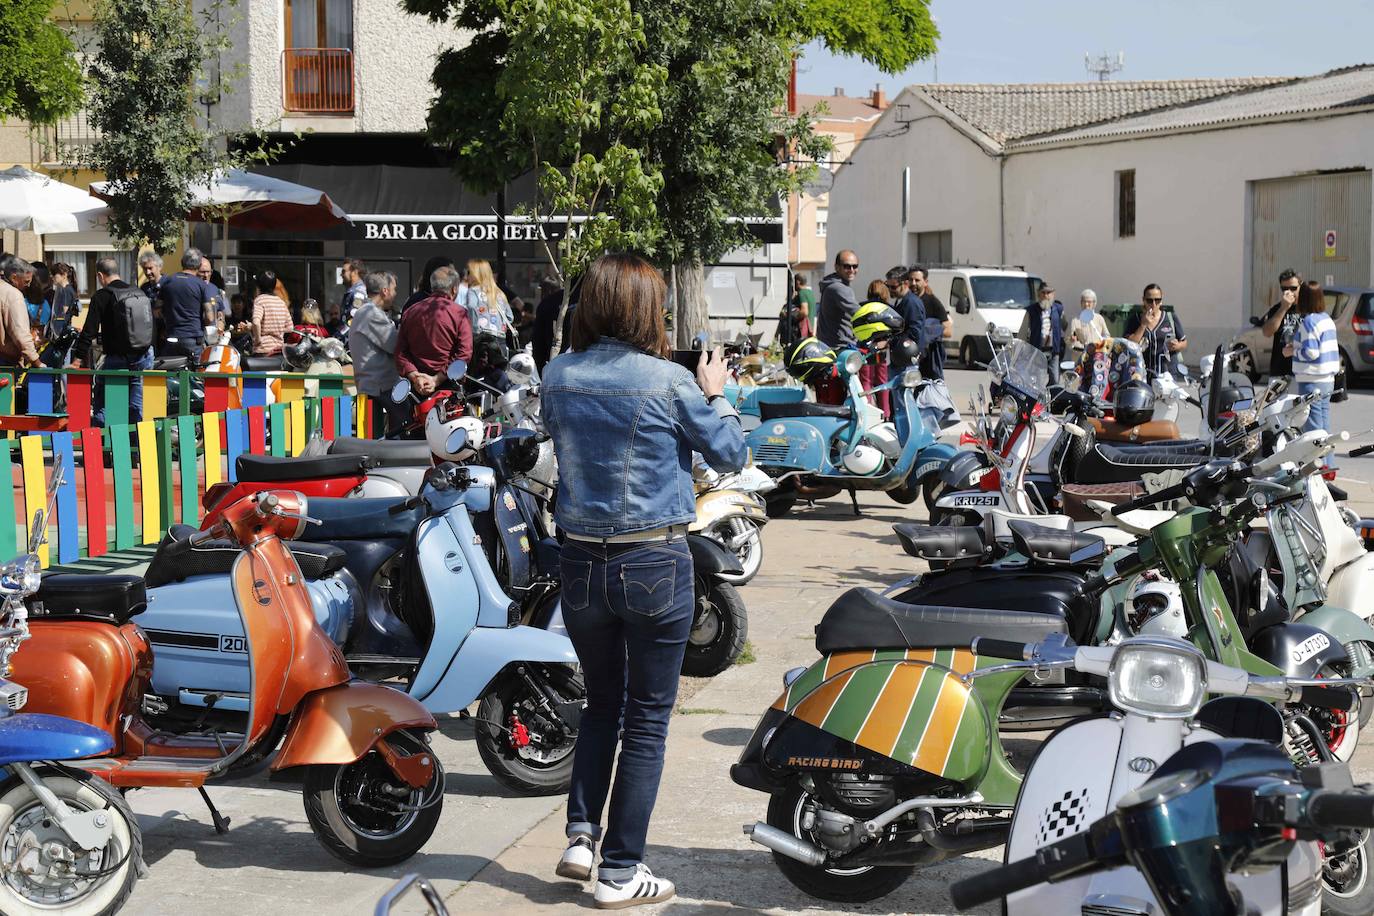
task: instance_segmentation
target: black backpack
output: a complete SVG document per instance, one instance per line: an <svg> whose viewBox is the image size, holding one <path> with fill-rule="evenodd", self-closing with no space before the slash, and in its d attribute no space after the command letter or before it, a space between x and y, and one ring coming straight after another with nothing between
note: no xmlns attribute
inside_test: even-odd
<svg viewBox="0 0 1374 916"><path fill-rule="evenodd" d="M153 344L154 324L150 299L139 287L130 285L124 288L111 289L115 301L108 318L114 337L126 342L125 354L141 353Z"/></svg>

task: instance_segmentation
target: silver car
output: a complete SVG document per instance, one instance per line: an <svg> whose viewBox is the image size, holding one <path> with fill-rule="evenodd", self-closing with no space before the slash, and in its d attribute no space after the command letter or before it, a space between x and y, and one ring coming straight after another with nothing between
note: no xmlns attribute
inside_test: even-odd
<svg viewBox="0 0 1374 916"><path fill-rule="evenodd" d="M1357 287L1333 287L1325 287L1327 310L1336 326L1343 371L1348 382L1354 382L1358 376L1374 373L1374 289ZM1239 336L1239 342L1244 348L1236 359L1236 368L1249 376L1253 382L1267 374L1274 339L1265 337L1262 331L1263 315L1250 318L1251 327Z"/></svg>

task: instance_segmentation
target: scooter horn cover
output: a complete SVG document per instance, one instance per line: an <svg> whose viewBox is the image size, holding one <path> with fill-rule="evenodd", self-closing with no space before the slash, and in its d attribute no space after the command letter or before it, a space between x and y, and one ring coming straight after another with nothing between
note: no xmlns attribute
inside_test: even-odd
<svg viewBox="0 0 1374 916"><path fill-rule="evenodd" d="M784 361L787 372L801 382L816 382L826 377L833 371L836 361L835 352L813 336L805 338L797 343L787 354Z"/></svg>
<svg viewBox="0 0 1374 916"><path fill-rule="evenodd" d="M869 750L918 769L956 781L972 779L983 773L989 761L989 716L981 700L960 677L976 668L976 657L966 649L906 649L903 656L896 651L846 651L828 654L796 679L774 705L805 722Z"/></svg>

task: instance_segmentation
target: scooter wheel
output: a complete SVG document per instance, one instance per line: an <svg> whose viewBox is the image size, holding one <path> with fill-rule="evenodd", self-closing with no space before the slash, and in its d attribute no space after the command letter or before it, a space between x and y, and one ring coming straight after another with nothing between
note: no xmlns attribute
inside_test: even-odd
<svg viewBox="0 0 1374 916"><path fill-rule="evenodd" d="M733 665L743 651L748 629L747 609L737 590L730 584L718 578L707 580L697 577L696 582L693 627L690 631L681 674L694 677L712 677L726 670Z"/></svg>
<svg viewBox="0 0 1374 916"><path fill-rule="evenodd" d="M804 893L825 900L849 903L867 902L886 896L902 885L916 869L911 866L872 866L844 869L830 869L808 865L775 851L772 857L785 878ZM770 796L767 819L770 826L810 843L816 840L802 826L802 816L807 807L816 803L815 799L798 786L794 785Z"/></svg>
<svg viewBox="0 0 1374 916"><path fill-rule="evenodd" d="M35 773L63 804L77 812L104 810L112 817L112 834L108 845L90 853L72 845L28 786L16 777L8 782L0 799L0 864L7 877L0 884L0 911L9 916L36 916L60 910L66 916L103 916L117 912L130 896L142 866L142 838L137 823L122 795L103 780L79 770L35 767ZM71 867L82 872L112 871L91 880L70 874L48 873L29 874L19 865L19 859L35 852L45 859L44 846L56 844L76 857Z"/></svg>
<svg viewBox="0 0 1374 916"><path fill-rule="evenodd" d="M438 759L420 733L399 730L384 737L393 751L403 755L428 754L435 765L428 785L397 795L400 782L375 746L356 762L343 765L314 765L306 768L303 790L305 812L318 841L334 856L353 865L372 868L387 866L407 860L428 842L440 818L444 797L444 773Z"/></svg>
<svg viewBox="0 0 1374 916"><path fill-rule="evenodd" d="M1371 873L1370 848L1370 832L1360 830L1358 843L1352 845L1327 846L1322 869L1322 897L1321 912L1333 916L1362 916L1374 911L1374 877Z"/></svg>
<svg viewBox="0 0 1374 916"><path fill-rule="evenodd" d="M480 757L492 775L509 788L526 796L560 795L569 788L575 748L576 735L557 741L539 740L558 726L542 721L542 706L522 677L508 675L498 679L495 685L480 701L476 719L476 741ZM529 673L534 678L546 677L546 685L566 703L583 702L587 694L581 676L575 669L563 665L533 666ZM510 726L517 724L525 730L522 735L514 732Z"/></svg>

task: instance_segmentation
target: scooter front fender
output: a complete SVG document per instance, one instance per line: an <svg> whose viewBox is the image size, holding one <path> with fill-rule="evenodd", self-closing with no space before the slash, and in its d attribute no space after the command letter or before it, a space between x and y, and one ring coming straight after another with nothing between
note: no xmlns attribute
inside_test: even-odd
<svg viewBox="0 0 1374 916"><path fill-rule="evenodd" d="M715 541L702 535L688 534L687 539L695 573L700 576L718 575L722 573L739 575L743 572L743 568L737 556Z"/></svg>
<svg viewBox="0 0 1374 916"><path fill-rule="evenodd" d="M395 689L358 680L353 680L311 693L303 698L293 713L281 746L271 766L273 772L297 766L323 764L345 765L360 760L382 737L402 729L434 730L438 727L434 716L412 697Z"/></svg>
<svg viewBox="0 0 1374 916"><path fill-rule="evenodd" d="M1347 647L1354 642L1366 642L1374 651L1374 628L1366 621L1353 612L1344 608L1329 605L1322 606L1301 616L1297 622L1321 629L1343 647ZM1368 677L1374 674L1374 652L1364 652L1355 656L1365 658L1366 662L1352 671L1352 677Z"/></svg>
<svg viewBox="0 0 1374 916"><path fill-rule="evenodd" d="M929 474L942 471L954 457L958 453L958 449L948 443L936 442L921 449L917 456L915 469L908 479L919 482Z"/></svg>
<svg viewBox="0 0 1374 916"><path fill-rule="evenodd" d="M72 760L100 755L113 750L113 742L109 734L94 726L65 717L36 713L19 713L0 720L0 765L41 760Z"/></svg>
<svg viewBox="0 0 1374 916"><path fill-rule="evenodd" d="M418 699L426 709L436 713L452 713L465 709L485 694L498 675L510 664L520 662L560 663L574 665L578 663L576 653L568 637L532 627L518 626L511 628L478 627L471 632L431 691Z"/></svg>

